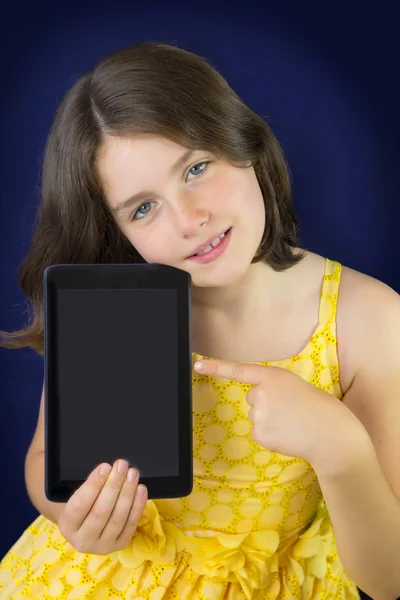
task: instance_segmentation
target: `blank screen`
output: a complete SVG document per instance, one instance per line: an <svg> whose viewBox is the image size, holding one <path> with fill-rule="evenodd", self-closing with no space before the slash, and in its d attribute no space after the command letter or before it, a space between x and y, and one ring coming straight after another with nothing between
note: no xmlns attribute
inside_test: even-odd
<svg viewBox="0 0 400 600"><path fill-rule="evenodd" d="M87 476L98 463L124 457L140 470L141 477L171 477L179 475L178 423L177 292L170 289L97 289L91 290L58 290L57 295L57 341L60 449L60 480L76 480Z"/></svg>

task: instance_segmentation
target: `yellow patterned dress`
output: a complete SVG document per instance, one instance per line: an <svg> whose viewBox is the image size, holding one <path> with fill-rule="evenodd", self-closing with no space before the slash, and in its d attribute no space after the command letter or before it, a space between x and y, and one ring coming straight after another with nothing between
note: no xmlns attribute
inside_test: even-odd
<svg viewBox="0 0 400 600"><path fill-rule="evenodd" d="M333 529L315 472L310 464L303 459L282 455L259 446L251 438L246 393L252 386L209 376L203 376L193 371L194 487L189 497L149 501L129 548L107 556L78 553L63 537L56 526L42 515L29 526L0 563L0 600L56 599L63 600L85 599L89 600L201 600L360 599L359 592L344 570L337 553ZM303 351L288 360L265 363L289 369L314 385L341 399L343 395L339 383L336 331L336 305L342 267L327 259L321 297L319 325ZM201 356L193 353L193 362Z"/></svg>

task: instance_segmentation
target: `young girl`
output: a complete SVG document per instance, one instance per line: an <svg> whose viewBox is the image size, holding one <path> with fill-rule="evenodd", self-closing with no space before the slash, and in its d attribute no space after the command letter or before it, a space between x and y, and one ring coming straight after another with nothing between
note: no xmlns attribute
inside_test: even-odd
<svg viewBox="0 0 400 600"><path fill-rule="evenodd" d="M36 431L27 455L25 473L28 495L40 514L9 551L0 563L0 599L256 600L360 598L357 586L376 600L392 600L400 594L400 410L400 302L398 294L379 281L298 247L288 171L280 146L266 123L243 103L217 71L204 59L171 45L144 43L113 53L77 81L59 106L47 142L43 171L42 199L32 245L20 271L20 285L33 306L33 322L24 330L3 335L3 346L15 348L29 346L43 355L43 271L48 265L62 263L162 263L188 271L192 276L193 358L194 489L188 497L150 501L124 460L99 465L66 504L51 503L44 497L43 393Z"/></svg>

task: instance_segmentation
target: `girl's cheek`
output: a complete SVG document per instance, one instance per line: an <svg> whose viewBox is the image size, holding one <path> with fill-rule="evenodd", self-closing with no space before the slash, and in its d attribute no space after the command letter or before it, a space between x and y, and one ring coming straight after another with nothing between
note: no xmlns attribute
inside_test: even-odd
<svg viewBox="0 0 400 600"><path fill-rule="evenodd" d="M171 252L167 249L171 246L166 243L162 243L160 240L160 236L152 236L142 240L129 238L132 244L147 262L164 262L164 260L167 264L170 258L172 261Z"/></svg>
<svg viewBox="0 0 400 600"><path fill-rule="evenodd" d="M218 212L221 215L226 212L226 216L232 215L235 210L240 207L244 197L249 190L246 178L248 174L241 171L226 169L213 179L213 184L210 192L211 196L219 201L216 204Z"/></svg>

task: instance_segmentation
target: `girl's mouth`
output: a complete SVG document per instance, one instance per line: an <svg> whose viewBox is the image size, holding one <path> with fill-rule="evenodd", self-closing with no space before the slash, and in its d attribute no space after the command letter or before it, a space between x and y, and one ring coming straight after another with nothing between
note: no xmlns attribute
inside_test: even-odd
<svg viewBox="0 0 400 600"><path fill-rule="evenodd" d="M203 251L199 254L193 255L187 259L198 263L203 264L211 262L223 254L229 244L231 236L232 226L225 233L216 246L212 247L205 251Z"/></svg>

